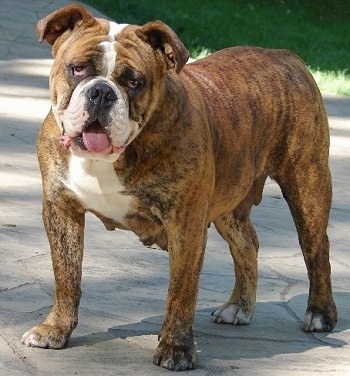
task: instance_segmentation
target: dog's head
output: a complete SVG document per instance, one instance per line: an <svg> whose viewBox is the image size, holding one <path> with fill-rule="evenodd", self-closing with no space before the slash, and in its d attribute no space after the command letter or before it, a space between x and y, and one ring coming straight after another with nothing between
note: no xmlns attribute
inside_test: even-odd
<svg viewBox="0 0 350 376"><path fill-rule="evenodd" d="M154 21L141 26L118 24L94 17L82 6L74 4L54 12L38 22L37 33L40 41L46 40L52 47L54 62L50 77L50 89L53 112L62 134L61 143L75 154L84 157L115 161L133 139L138 135L157 109L159 99L164 93L164 77L170 70L179 73L189 56L183 44L172 29L160 21Z"/></svg>

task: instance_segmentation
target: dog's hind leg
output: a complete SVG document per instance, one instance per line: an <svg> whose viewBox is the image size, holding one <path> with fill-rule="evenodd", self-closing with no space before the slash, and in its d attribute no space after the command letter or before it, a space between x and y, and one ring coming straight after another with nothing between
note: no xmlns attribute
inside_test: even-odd
<svg viewBox="0 0 350 376"><path fill-rule="evenodd" d="M254 229L249 217L252 203L249 199L250 195L237 209L230 213L222 216L214 221L216 228L222 237L229 245L230 251L234 261L234 268L236 280L232 294L228 302L223 305L212 313L215 323L228 323L236 325L243 325L249 323L254 311L256 298L257 280L257 258L259 243Z"/></svg>
<svg viewBox="0 0 350 376"><path fill-rule="evenodd" d="M331 268L329 260L329 242L326 232L331 204L331 178L328 166L328 155L319 146L312 156L308 155L307 161L304 157L290 156L284 160L279 173L275 178L279 184L291 211L297 229L299 241L306 265L310 282L308 304L304 320L304 331L329 331L334 328L337 320L337 313L332 294L331 281Z"/></svg>

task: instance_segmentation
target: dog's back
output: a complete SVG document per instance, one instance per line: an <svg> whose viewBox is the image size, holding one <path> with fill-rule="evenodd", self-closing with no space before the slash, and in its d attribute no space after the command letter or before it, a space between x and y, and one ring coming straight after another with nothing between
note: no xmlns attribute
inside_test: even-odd
<svg viewBox="0 0 350 376"><path fill-rule="evenodd" d="M245 46L225 49L185 66L182 73L186 79L194 80L201 89L202 94L210 106L206 106L211 115L212 123L213 145L216 156L225 158L225 169L229 169L226 156L234 150L236 155L233 168L237 171L237 154L245 160L244 167L249 159L250 166L256 171L256 175L267 174L273 175L275 170L290 149L295 153L314 153L328 155L329 141L328 123L321 95L313 78L300 58L288 50L276 50Z"/></svg>

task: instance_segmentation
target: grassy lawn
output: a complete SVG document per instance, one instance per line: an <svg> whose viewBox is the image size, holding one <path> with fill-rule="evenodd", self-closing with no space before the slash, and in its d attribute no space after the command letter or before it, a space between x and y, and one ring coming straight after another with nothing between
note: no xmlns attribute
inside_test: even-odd
<svg viewBox="0 0 350 376"><path fill-rule="evenodd" d="M201 56L225 47L245 44L274 48L288 48L302 57L314 75L322 91L350 95L350 0L335 1L331 0L219 0L189 0L185 1L147 0L87 0L86 2L118 22L142 24L151 20L159 19L170 25L183 41L193 57Z"/></svg>

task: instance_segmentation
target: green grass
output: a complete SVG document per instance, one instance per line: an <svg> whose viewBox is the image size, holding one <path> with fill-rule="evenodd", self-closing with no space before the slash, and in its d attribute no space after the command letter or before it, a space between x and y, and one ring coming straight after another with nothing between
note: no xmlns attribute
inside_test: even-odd
<svg viewBox="0 0 350 376"><path fill-rule="evenodd" d="M190 0L186 1L144 0L87 0L86 2L116 21L121 22L140 24L156 19L160 19L170 25L180 37L194 58L229 46L240 45L253 45L274 48L288 48L302 57L314 75L322 91L350 95L350 0L335 1L331 0L262 0L258 1L236 0Z"/></svg>

